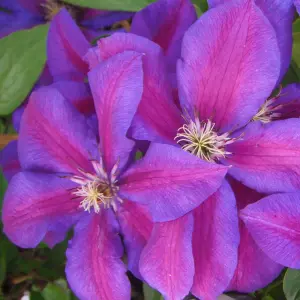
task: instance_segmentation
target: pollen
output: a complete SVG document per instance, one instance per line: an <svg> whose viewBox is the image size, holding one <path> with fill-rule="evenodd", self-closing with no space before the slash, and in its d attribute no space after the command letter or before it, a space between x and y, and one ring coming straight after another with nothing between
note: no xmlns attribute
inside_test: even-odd
<svg viewBox="0 0 300 300"><path fill-rule="evenodd" d="M281 95L282 87L280 87L278 94L274 97L265 101L264 103L256 114L252 119L252 121L259 121L263 123L268 123L272 121L280 119L281 115L280 111L281 109L284 105L276 105L275 102L280 95Z"/></svg>
<svg viewBox="0 0 300 300"><path fill-rule="evenodd" d="M41 4L42 7L44 11L44 14L46 21L51 21L54 17L55 15L59 13L59 12L62 8L66 8L73 18L76 19L77 13L75 7L74 7L71 5L65 4L61 1L57 0L46 0L45 3Z"/></svg>
<svg viewBox="0 0 300 300"><path fill-rule="evenodd" d="M180 129L179 127L175 140L182 148L184 150L191 153L196 156L202 159L210 162L214 162L222 158L231 153L225 150L225 146L232 143L237 139L233 138L230 138L230 133L226 133L219 135L214 129L216 125L209 120L206 122L200 122L198 118L195 118L195 122L191 120L188 124L184 124Z"/></svg>
<svg viewBox="0 0 300 300"><path fill-rule="evenodd" d="M118 197L117 193L118 189L116 177L117 177L117 164L113 168L110 176L107 175L102 166L102 162L92 161L93 166L96 174L92 174L79 169L77 170L82 174L79 176L72 176L68 179L78 184L78 187L72 190L73 195L75 200L79 198L81 199L79 206L81 208L85 211L91 212L92 209L96 213L100 212L101 208L107 209L111 207L116 211L117 209L117 202L123 202L121 198Z"/></svg>

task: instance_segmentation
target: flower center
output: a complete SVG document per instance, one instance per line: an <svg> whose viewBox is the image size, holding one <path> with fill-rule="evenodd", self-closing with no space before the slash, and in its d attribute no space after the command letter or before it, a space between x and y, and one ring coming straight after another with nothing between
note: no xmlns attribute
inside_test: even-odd
<svg viewBox="0 0 300 300"><path fill-rule="evenodd" d="M257 113L253 118L252 120L255 121L260 121L263 123L268 123L272 121L273 120L279 119L281 117L281 113L280 112L276 112L277 109L281 108L281 106L274 106L273 104L275 100L276 99L272 98L265 101L265 102Z"/></svg>
<svg viewBox="0 0 300 300"><path fill-rule="evenodd" d="M73 18L74 19L76 19L78 11L78 9L72 5L66 4L59 0L46 0L45 3L41 4L42 7L44 11L45 20L47 21L51 21L54 17L62 8L66 8L70 14Z"/></svg>
<svg viewBox="0 0 300 300"><path fill-rule="evenodd" d="M285 105L279 105L274 102L278 99L277 98L281 95L281 92L282 88L280 87L278 94L274 97L265 101L264 103L256 114L252 119L254 121L260 121L263 123L268 123L272 121L277 120L281 118L282 114L280 111L283 107Z"/></svg>
<svg viewBox="0 0 300 300"><path fill-rule="evenodd" d="M179 128L177 134L175 138L176 142L181 146L183 150L187 151L198 157L207 161L212 162L225 157L226 155L232 153L225 151L225 146L232 143L237 139L233 138L230 138L228 132L221 135L218 135L216 131L214 130L215 124L209 120L206 122L200 122L198 118L195 118L195 121L190 120L189 124L186 124Z"/></svg>
<svg viewBox="0 0 300 300"><path fill-rule="evenodd" d="M102 162L92 161L93 166L95 171L95 175L84 171L80 169L77 170L83 175L81 176L72 176L68 179L80 185L78 187L72 190L72 194L75 196L74 199L82 198L79 206L89 213L93 208L95 213L99 213L101 208L109 208L111 207L115 210L117 210L117 201L123 203L122 199L117 196L118 186L116 185L117 181L116 179L117 175L117 164L113 167L110 177L107 175L102 166L103 166Z"/></svg>

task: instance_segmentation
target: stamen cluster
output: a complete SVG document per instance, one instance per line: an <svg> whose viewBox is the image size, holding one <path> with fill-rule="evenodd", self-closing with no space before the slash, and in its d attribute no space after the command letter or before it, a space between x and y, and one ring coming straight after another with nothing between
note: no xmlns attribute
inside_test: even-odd
<svg viewBox="0 0 300 300"><path fill-rule="evenodd" d="M63 3L62 1L56 0L46 0L45 3L41 4L42 7L44 11L44 14L46 21L51 21L57 13L59 13L60 10L65 7L73 18L76 19L77 12L76 11L75 7L71 5Z"/></svg>
<svg viewBox="0 0 300 300"><path fill-rule="evenodd" d="M215 124L208 120L205 122L200 122L198 118L195 118L195 121L190 120L189 124L185 124L179 129L175 138L176 142L181 146L183 150L187 151L200 158L211 162L215 161L221 158L223 158L228 154L232 153L225 151L225 146L235 141L235 139L229 137L230 134L227 132L220 135L214 130Z"/></svg>
<svg viewBox="0 0 300 300"><path fill-rule="evenodd" d="M118 186L116 185L117 181L117 163L113 168L109 177L105 171L104 172L102 161L92 161L93 166L95 171L95 175L84 171L80 169L77 170L83 175L81 176L76 175L71 177L70 176L70 180L80 185L71 192L76 197L73 199L83 198L79 206L86 211L90 212L93 207L95 213L99 213L102 205L103 208L110 208L111 206L114 210L118 210L116 201L123 203L122 199L117 196Z"/></svg>
<svg viewBox="0 0 300 300"><path fill-rule="evenodd" d="M276 104L275 102L277 99L281 94L281 89L280 87L279 93L274 97L270 99L266 100L252 120L255 121L259 121L263 123L268 123L272 121L280 119L280 117L283 115L280 113L280 109L285 105L283 104Z"/></svg>

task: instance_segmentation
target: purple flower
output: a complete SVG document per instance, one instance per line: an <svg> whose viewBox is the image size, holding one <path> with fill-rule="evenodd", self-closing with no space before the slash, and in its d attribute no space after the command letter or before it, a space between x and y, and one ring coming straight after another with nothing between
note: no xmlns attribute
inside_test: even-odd
<svg viewBox="0 0 300 300"><path fill-rule="evenodd" d="M98 137L88 125L86 117L78 112L57 90L51 87L42 88L33 93L22 118L18 146L18 154L22 171L12 178L5 196L2 215L4 231L13 242L22 247L36 247L42 240L52 245L62 240L69 229L75 224L75 232L68 249L66 270L67 278L76 295L82 299L130 299L130 285L125 273L126 269L121 260L124 252L119 234L123 236L124 243L128 258L128 268L139 277L138 264L141 251L150 235L152 226L148 212L155 221L168 221L182 216L196 207L218 189L227 171L227 167L207 163L180 149L169 145L152 144L145 157L131 165L135 143L127 138L126 134L138 107L143 92L143 56L137 52L125 51L94 67L88 75L89 82L93 95L98 121Z"/></svg>
<svg viewBox="0 0 300 300"><path fill-rule="evenodd" d="M145 280L169 299L183 298L191 290L196 297L213 299L228 288L244 292L251 292L266 285L278 276L283 267L270 259L258 245L242 221L238 219L238 210L261 199L268 193L297 191L300 187L300 174L298 148L300 144L299 134L300 124L298 119L285 119L288 115L275 116L263 123L262 110L279 99L267 100L280 81L289 63L291 46L290 31L293 15L292 2L272 1L274 12L270 14L268 1L237 0L216 6L203 15L184 35L181 58L177 64L179 96L179 106L174 96L168 77L162 49L148 40L132 35L116 34L99 42L98 47L90 51L87 57L91 66L125 50L133 50L144 54L144 89L141 102L129 132L133 138L177 146L212 164L221 164L229 166L229 176L220 189L192 212L174 221L155 224L150 240L141 255L140 270ZM280 13L284 30L278 28L276 18Z"/></svg>
<svg viewBox="0 0 300 300"><path fill-rule="evenodd" d="M159 0L149 5L139 12L137 12L133 18L131 29L131 33L133 33L146 38L158 44L163 50L165 56L166 56L168 68L170 72L175 73L176 71L176 62L180 57L181 45L183 36L186 30L197 20L197 16L195 8L190 0Z"/></svg>
<svg viewBox="0 0 300 300"><path fill-rule="evenodd" d="M98 36L109 33L107 31L98 29L110 26L119 21L128 19L134 14L130 12L114 12L89 9L85 9L56 0L3 0L1 3L1 8L5 10L0 10L0 21L1 27L0 34L0 38L18 30L30 28L39 24L45 23L52 20L55 15L63 8L67 9L75 20L82 26L82 29L89 40L91 40Z"/></svg>
<svg viewBox="0 0 300 300"><path fill-rule="evenodd" d="M241 211L240 215L255 242L266 255L282 266L280 267L286 266L292 268L299 269L300 267L300 215L300 193L298 192L271 195L266 197L255 203L249 205Z"/></svg>

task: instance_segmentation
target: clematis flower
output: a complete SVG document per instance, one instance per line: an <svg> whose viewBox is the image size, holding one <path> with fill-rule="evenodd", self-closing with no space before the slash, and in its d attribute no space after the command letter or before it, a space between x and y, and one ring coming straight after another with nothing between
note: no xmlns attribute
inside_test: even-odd
<svg viewBox="0 0 300 300"><path fill-rule="evenodd" d="M18 30L27 29L37 25L51 21L54 17L62 8L66 8L82 28L89 40L93 39L97 36L108 33L108 31L102 30L98 30L112 25L117 22L128 19L134 14L130 12L117 12L98 10L83 8L72 5L56 0L1 0L0 21L1 23L0 38Z"/></svg>
<svg viewBox="0 0 300 300"><path fill-rule="evenodd" d="M154 2L135 14L133 18L130 32L137 35L142 36L156 43L162 48L167 61L167 65L170 72L176 73L176 62L180 57L181 45L183 36L186 30L197 20L197 16L195 8L190 0L159 0Z"/></svg>
<svg viewBox="0 0 300 300"><path fill-rule="evenodd" d="M250 204L242 210L240 214L242 219L255 241L266 255L279 264L296 269L300 269L300 250L299 246L300 240L300 224L299 220L300 212L300 192L294 192L292 193L276 194L268 196L255 203Z"/></svg>
<svg viewBox="0 0 300 300"><path fill-rule="evenodd" d="M197 206L218 189L227 171L227 167L207 163L198 159L189 153L168 145L152 144L144 158L132 165L132 156L134 149L134 142L126 138L126 134L139 104L143 89L143 74L142 55L136 52L125 51L96 66L88 74L89 83L93 94L98 121L98 135L86 124L87 119L53 87L45 87L33 93L22 118L18 146L18 153L22 171L12 178L5 196L2 214L4 231L11 240L21 247L36 247L42 240L52 245L62 240L69 229L74 225L74 235L67 251L66 275L71 287L80 299L130 299L130 285L125 273L126 269L122 262L123 250L119 234L122 234L128 259L128 268L138 277L138 262L141 251L151 232L152 224L149 215L156 221L165 221L175 219L182 216Z"/></svg>
<svg viewBox="0 0 300 300"><path fill-rule="evenodd" d="M88 57L90 65L129 49L144 53L145 86L138 112L133 122L130 133L136 139L169 144L182 149L209 163L230 166L228 177L219 190L192 212L174 221L156 224L147 245L141 255L140 270L143 277L150 285L157 289L168 299L181 299L191 291L196 297L214 299L228 288L243 292L251 292L264 286L276 278L283 267L270 259L258 246L247 229L238 217L238 211L250 203L254 203L269 193L297 191L300 186L300 172L297 148L300 144L299 134L300 124L298 119L272 120L266 124L259 120L263 106L279 82L285 69L286 60L281 53L289 52L291 43L279 44L278 40L281 36L263 9L257 6L255 1L241 0L227 2L210 9L185 33L182 46L182 54L177 66L180 109L176 106L167 76L160 48L155 44L133 35L116 34L99 42L96 49L90 50ZM278 9L283 7L287 13L293 12L291 3L285 2ZM244 199L239 190L249 193L249 199ZM263 261L268 271L263 274L261 266Z"/></svg>

